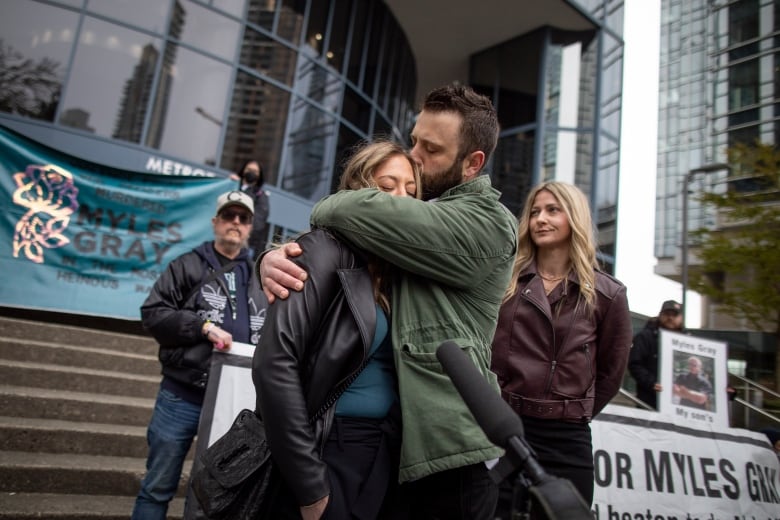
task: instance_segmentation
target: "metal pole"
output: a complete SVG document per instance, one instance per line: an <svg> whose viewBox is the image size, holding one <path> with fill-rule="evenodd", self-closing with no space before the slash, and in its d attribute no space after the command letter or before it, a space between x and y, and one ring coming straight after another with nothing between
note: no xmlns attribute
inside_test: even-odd
<svg viewBox="0 0 780 520"><path fill-rule="evenodd" d="M682 322L683 330L685 327L685 315L687 311L687 304L688 270L688 209L689 187L690 182L697 170L691 170L685 175L683 189L682 220L682 254L681 263L682 275L681 279L682 295L681 299L682 307Z"/></svg>
<svg viewBox="0 0 780 520"><path fill-rule="evenodd" d="M730 170L730 165L723 163L713 163L697 168L689 170L684 178L683 187L682 216L682 236L681 247L682 251L681 266L681 278L682 298L681 298L683 317L683 327L685 327L685 314L687 310L688 270L688 213L689 185L695 175L699 173L706 174L726 170Z"/></svg>

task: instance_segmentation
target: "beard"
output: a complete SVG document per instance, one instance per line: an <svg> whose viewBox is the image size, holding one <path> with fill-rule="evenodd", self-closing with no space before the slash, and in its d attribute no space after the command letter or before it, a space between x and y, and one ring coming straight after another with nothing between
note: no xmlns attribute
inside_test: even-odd
<svg viewBox="0 0 780 520"><path fill-rule="evenodd" d="M423 188L422 199L427 201L438 197L451 188L460 184L462 180L463 173L461 168L462 158L456 158L452 165L445 170L437 172L422 172L422 182Z"/></svg>

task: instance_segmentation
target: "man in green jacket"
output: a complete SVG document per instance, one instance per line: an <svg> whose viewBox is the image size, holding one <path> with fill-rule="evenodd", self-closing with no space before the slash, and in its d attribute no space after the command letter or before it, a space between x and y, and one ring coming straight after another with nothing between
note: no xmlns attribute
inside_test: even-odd
<svg viewBox="0 0 780 520"><path fill-rule="evenodd" d="M489 370L491 343L502 298L509 281L516 248L516 220L499 201L500 192L492 188L488 177L479 175L498 142L498 120L490 100L465 86L451 85L429 92L411 135L413 146L411 154L422 165L424 202L413 198L393 197L374 189L340 192L323 199L312 211L311 226L327 228L343 239L401 268L394 282L392 294L392 333L403 421L403 439L399 474L413 518L459 518L492 519L498 492L488 476L485 461L497 458L503 452L487 439L435 357L436 348L446 339L458 343L499 393L495 377ZM306 276L296 265L281 258L296 253L293 245L266 255L259 273L267 295L287 296L285 285L297 290Z"/></svg>

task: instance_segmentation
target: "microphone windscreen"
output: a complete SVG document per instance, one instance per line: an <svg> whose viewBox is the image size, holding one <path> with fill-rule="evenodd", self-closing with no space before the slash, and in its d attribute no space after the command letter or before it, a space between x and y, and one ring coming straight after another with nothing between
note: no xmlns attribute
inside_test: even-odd
<svg viewBox="0 0 780 520"><path fill-rule="evenodd" d="M490 441L499 446L506 449L509 440L512 436L523 437L522 421L496 391L491 387L466 353L454 341L445 341L438 348L436 352L437 358L478 423Z"/></svg>

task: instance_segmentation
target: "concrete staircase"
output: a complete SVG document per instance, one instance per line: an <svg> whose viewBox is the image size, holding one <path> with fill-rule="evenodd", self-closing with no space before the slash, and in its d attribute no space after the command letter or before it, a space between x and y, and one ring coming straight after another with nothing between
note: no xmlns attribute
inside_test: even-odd
<svg viewBox="0 0 780 520"><path fill-rule="evenodd" d="M156 342L144 335L105 331L14 317L0 317L0 520L42 519L53 520L99 519L103 520L128 519L144 473L147 449L145 436L160 379ZM184 495L190 465L186 463L179 494L169 509L168 519L182 519Z"/></svg>

